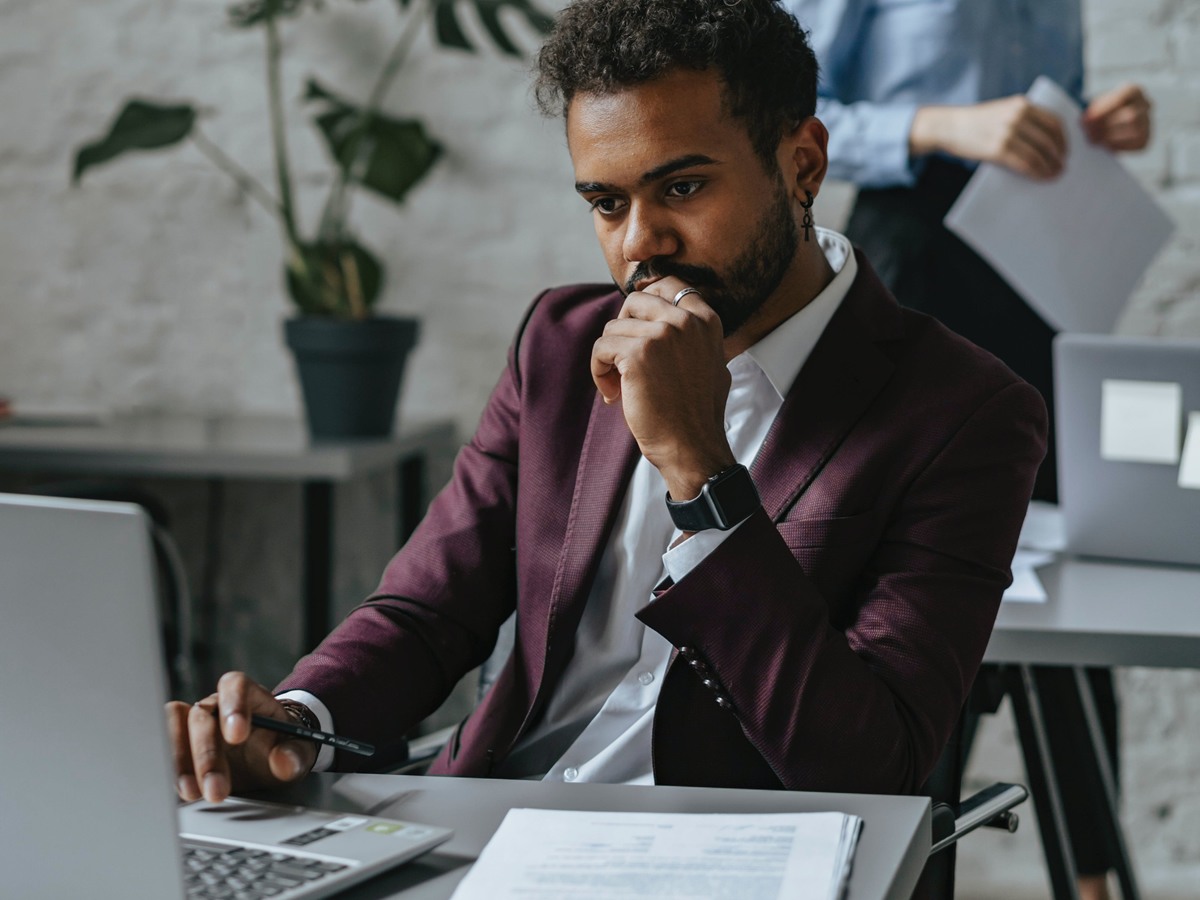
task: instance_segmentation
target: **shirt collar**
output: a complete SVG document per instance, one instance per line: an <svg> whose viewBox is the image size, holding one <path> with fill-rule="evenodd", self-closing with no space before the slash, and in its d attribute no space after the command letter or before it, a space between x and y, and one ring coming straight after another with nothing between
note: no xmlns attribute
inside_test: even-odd
<svg viewBox="0 0 1200 900"><path fill-rule="evenodd" d="M817 240L835 274L829 284L803 308L779 325L746 352L761 368L781 399L785 397L833 315L848 292L857 274L857 264L850 241L843 234L817 226L816 231Z"/></svg>

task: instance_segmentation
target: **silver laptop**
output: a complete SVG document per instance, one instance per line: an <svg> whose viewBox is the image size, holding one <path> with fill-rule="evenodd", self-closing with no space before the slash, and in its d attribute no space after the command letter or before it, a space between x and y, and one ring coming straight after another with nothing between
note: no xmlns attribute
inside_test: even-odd
<svg viewBox="0 0 1200 900"><path fill-rule="evenodd" d="M1180 486L1190 412L1200 411L1200 342L1162 339L1073 334L1059 336L1054 343L1055 394L1060 502L1064 512L1068 550L1078 554L1180 564L1200 564L1200 488ZM1200 443L1200 433L1191 438Z"/></svg>
<svg viewBox="0 0 1200 900"><path fill-rule="evenodd" d="M165 689L147 524L138 506L0 494L0 870L4 900L238 898L322 898L427 851L451 837L448 829L384 819L237 800L179 805L175 797L163 712Z"/></svg>

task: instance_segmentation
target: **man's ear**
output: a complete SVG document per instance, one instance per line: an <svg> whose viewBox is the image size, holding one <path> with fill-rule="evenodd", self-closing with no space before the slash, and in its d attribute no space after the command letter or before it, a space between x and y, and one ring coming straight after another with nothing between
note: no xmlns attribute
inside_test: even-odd
<svg viewBox="0 0 1200 900"><path fill-rule="evenodd" d="M786 183L797 200L806 200L805 190L814 195L818 194L827 172L828 164L827 144L829 134L823 123L813 115L799 123L794 130L783 138L780 145L780 167Z"/></svg>

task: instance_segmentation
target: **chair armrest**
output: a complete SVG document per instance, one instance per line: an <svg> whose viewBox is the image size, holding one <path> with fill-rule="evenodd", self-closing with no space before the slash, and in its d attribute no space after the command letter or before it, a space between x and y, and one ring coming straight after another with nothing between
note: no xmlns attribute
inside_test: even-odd
<svg viewBox="0 0 1200 900"><path fill-rule="evenodd" d="M1028 791L1023 785L997 783L977 793L961 803L959 815L954 819L952 809L945 804L935 804L933 816L933 843L930 856L953 844L967 834L982 826L1003 828L1011 832L1015 832L1019 821L1017 816L1009 810L1028 799Z"/></svg>
<svg viewBox="0 0 1200 900"><path fill-rule="evenodd" d="M423 774L449 741L458 726L452 725L416 739L409 742L409 754L407 759L395 769L391 770L390 774Z"/></svg>

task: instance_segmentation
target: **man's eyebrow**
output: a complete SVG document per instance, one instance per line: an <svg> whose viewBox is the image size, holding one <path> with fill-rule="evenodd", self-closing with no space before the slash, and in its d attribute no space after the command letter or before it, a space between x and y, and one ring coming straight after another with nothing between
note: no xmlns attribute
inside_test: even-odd
<svg viewBox="0 0 1200 900"><path fill-rule="evenodd" d="M641 175L640 183L644 185L654 182L681 170L698 166L719 165L719 161L702 154L689 154L667 162Z"/></svg>
<svg viewBox="0 0 1200 900"><path fill-rule="evenodd" d="M681 170L699 166L719 165L720 161L702 154L689 154L669 161L643 174L639 180L640 184L648 184L661 179ZM614 185L598 182L575 182L575 189L579 194L592 193L618 193L620 189Z"/></svg>
<svg viewBox="0 0 1200 900"><path fill-rule="evenodd" d="M615 193L619 191L615 186L598 182L575 182L575 189L579 194L592 193Z"/></svg>

